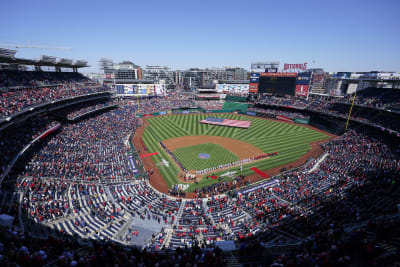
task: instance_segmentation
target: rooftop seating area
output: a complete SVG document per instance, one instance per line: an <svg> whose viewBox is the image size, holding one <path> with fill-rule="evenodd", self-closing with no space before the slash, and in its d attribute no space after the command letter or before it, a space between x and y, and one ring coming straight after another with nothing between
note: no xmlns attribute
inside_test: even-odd
<svg viewBox="0 0 400 267"><path fill-rule="evenodd" d="M56 84L60 84L76 82L81 82L88 81L88 78L81 74L76 72L65 72L43 71L20 71L0 70L0 89L3 89L5 87L19 87L24 86L28 87L35 86L42 86Z"/></svg>
<svg viewBox="0 0 400 267"><path fill-rule="evenodd" d="M92 93L103 92L108 91L109 89L97 86L92 86L82 87L82 84L77 84L77 82L87 81L87 78L78 73L70 72L26 72L0 71L0 119L11 116L16 113L21 112L29 108L54 101Z"/></svg>

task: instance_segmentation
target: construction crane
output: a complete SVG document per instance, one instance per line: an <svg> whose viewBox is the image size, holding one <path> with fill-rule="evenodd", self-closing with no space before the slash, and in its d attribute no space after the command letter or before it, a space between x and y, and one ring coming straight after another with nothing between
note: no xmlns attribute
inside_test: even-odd
<svg viewBox="0 0 400 267"><path fill-rule="evenodd" d="M33 45L27 44L29 45L10 44L0 44L0 47L4 47L19 48L28 48L45 49L49 49L66 50L70 50L73 48L69 47L62 47L44 46L39 46Z"/></svg>

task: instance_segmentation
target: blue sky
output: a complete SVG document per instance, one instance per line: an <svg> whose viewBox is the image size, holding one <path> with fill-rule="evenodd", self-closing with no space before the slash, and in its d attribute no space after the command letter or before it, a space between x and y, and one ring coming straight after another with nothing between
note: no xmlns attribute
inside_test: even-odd
<svg viewBox="0 0 400 267"><path fill-rule="evenodd" d="M143 67L147 64L168 66L174 69L185 69L191 67L210 67L237 66L249 69L252 61L278 60L282 63L298 63L309 62L308 67L321 67L329 71L364 71L377 70L400 71L400 0L362 1L349 0L325 1L290 1L266 0L238 1L234 0L168 1L143 0L139 1L82 1L37 0L33 1L7 0L2 2L2 16L0 16L0 43L26 44L48 46L69 46L72 50L19 49L16 56L30 58L38 58L41 54L88 60L91 67L82 72L98 71L97 61L101 57L111 58L115 61L129 60Z"/></svg>

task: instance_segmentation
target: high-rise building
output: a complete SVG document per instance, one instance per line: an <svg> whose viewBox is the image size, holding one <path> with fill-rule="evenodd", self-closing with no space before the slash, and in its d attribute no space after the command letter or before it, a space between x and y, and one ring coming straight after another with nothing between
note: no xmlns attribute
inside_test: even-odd
<svg viewBox="0 0 400 267"><path fill-rule="evenodd" d="M192 88L215 88L216 81L220 80L224 80L228 81L233 80L247 80L247 70L242 68L232 67L226 67L222 68L215 68L207 69L192 68L183 72L182 78L183 82L183 87L187 89Z"/></svg>
<svg viewBox="0 0 400 267"><path fill-rule="evenodd" d="M124 61L120 63L114 63L111 59L101 58L99 62L100 69L104 72L104 83L108 84L117 83L129 83L133 81L140 80L142 79L142 72L141 67L129 61Z"/></svg>
<svg viewBox="0 0 400 267"><path fill-rule="evenodd" d="M146 65L146 67L144 71L144 79L153 81L153 82L157 83L161 83L166 84L167 88L171 89L175 88L174 72L170 70L170 68L163 66L154 66Z"/></svg>

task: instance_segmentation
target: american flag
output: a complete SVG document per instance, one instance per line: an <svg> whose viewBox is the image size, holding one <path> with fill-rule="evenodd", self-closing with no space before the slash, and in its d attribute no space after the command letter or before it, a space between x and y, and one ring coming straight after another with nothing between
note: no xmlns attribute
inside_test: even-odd
<svg viewBox="0 0 400 267"><path fill-rule="evenodd" d="M251 123L251 121L232 120L231 119L217 118L209 117L204 120L200 121L200 123L203 123L215 125L228 126L242 128L249 128Z"/></svg>
<svg viewBox="0 0 400 267"><path fill-rule="evenodd" d="M280 115L277 115L276 118L278 120L280 120L288 122L293 122L293 120L288 117Z"/></svg>

